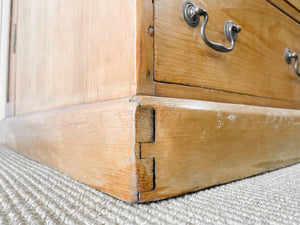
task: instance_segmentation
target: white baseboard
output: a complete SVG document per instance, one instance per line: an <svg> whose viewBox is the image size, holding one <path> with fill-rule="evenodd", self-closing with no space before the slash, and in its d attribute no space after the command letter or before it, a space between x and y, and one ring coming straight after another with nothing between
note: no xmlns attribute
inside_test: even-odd
<svg viewBox="0 0 300 225"><path fill-rule="evenodd" d="M0 106L0 110L1 108L0 113L0 122L5 116L5 103L1 103Z"/></svg>
<svg viewBox="0 0 300 225"><path fill-rule="evenodd" d="M7 80L8 66L8 60L9 42L10 12L11 0L0 0L0 48L1 52L0 57L0 120L4 117L5 113L6 93Z"/></svg>

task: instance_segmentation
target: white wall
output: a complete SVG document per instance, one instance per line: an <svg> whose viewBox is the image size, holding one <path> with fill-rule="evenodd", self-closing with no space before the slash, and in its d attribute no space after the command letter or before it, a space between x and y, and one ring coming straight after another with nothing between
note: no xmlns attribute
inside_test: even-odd
<svg viewBox="0 0 300 225"><path fill-rule="evenodd" d="M5 113L6 93L7 74L8 68L8 57L9 37L9 33L10 11L10 0L0 0L0 53L0 104L0 120L4 117Z"/></svg>

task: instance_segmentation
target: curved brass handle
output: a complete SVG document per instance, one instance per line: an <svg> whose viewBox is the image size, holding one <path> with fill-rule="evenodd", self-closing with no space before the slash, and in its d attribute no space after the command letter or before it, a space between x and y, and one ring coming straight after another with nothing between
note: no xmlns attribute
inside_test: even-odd
<svg viewBox="0 0 300 225"><path fill-rule="evenodd" d="M182 12L185 20L189 26L194 27L198 26L198 25L200 21L200 16L204 16L204 20L201 27L201 34L202 38L206 44L212 48L217 51L224 52L228 52L232 51L235 45L235 43L237 39L237 35L241 30L241 26L236 25L231 21L229 20L225 22L224 29L225 35L231 44L232 45L228 48L221 44L213 42L208 40L205 33L205 29L209 19L208 13L203 9L199 6L196 6L195 3L194 3L190 1L186 1L183 5Z"/></svg>
<svg viewBox="0 0 300 225"><path fill-rule="evenodd" d="M291 64L293 57L295 60L295 64L294 66L296 74L300 77L300 72L298 70L299 57L298 56L295 52L293 54L288 47L287 49L286 47L285 52L285 58L287 63L290 64Z"/></svg>

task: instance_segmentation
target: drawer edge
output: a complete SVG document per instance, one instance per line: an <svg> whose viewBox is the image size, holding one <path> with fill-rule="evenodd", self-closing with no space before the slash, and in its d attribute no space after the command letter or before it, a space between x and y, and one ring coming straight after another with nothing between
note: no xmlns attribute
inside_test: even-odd
<svg viewBox="0 0 300 225"><path fill-rule="evenodd" d="M296 109L300 110L300 102L295 102L283 100L267 98L265 97L255 96L232 92L201 87L189 86L178 84L171 83L167 83L155 81L155 93L157 97L164 97L177 98L210 101L228 103L240 104L261 106L270 107L281 108Z"/></svg>

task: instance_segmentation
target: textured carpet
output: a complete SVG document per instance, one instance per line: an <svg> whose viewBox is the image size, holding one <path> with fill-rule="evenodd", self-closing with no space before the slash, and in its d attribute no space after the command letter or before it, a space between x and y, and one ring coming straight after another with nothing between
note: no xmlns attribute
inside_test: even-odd
<svg viewBox="0 0 300 225"><path fill-rule="evenodd" d="M30 160L0 145L0 224L244 224L300 224L300 164L261 175L175 198L149 204L128 204L86 186L64 175L57 171Z"/></svg>

